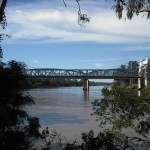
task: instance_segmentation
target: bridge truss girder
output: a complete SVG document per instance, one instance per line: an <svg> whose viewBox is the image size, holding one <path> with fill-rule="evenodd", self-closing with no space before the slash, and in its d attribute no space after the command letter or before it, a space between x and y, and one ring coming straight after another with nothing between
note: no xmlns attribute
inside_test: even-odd
<svg viewBox="0 0 150 150"><path fill-rule="evenodd" d="M79 79L124 79L138 78L141 76L139 76L137 71L130 70L114 69L49 69L45 68L47 69L28 69L26 70L26 74L27 74L29 78L62 78Z"/></svg>

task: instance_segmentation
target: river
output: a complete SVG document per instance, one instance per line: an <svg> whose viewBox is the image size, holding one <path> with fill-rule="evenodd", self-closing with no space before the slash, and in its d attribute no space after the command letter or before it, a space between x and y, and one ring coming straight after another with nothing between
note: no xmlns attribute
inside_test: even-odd
<svg viewBox="0 0 150 150"><path fill-rule="evenodd" d="M51 131L55 130L60 133L61 133L62 137L66 137L69 140L81 139L81 133L90 131L92 129L96 134L101 130L98 126L98 122L96 122L96 117L90 115L93 111L91 102L92 102L96 99L102 98L101 97L101 90L104 86L90 86L90 90L89 92L85 92L83 91L83 87L69 87L53 88L33 89L27 90L28 93L35 98L35 105L30 106L26 108L27 112L32 116L35 116L39 118L42 128L49 127L50 132Z"/></svg>

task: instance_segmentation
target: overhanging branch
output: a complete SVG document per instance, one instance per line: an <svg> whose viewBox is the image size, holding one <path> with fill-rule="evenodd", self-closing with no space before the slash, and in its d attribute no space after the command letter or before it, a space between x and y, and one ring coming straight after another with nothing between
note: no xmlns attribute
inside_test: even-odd
<svg viewBox="0 0 150 150"><path fill-rule="evenodd" d="M78 24L82 26L83 26L83 22L84 23L90 22L90 18L86 15L88 14L82 14L80 5L80 1L79 3L80 0L75 0L78 6ZM67 5L65 1L66 0L63 0L63 2L65 6L66 8L67 6Z"/></svg>

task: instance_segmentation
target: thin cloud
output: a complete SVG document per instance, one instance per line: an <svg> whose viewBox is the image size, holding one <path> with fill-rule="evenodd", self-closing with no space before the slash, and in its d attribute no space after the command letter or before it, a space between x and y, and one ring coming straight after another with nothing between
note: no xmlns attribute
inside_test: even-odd
<svg viewBox="0 0 150 150"><path fill-rule="evenodd" d="M32 61L32 63L37 64L41 63L40 62L40 61L36 59Z"/></svg>
<svg viewBox="0 0 150 150"><path fill-rule="evenodd" d="M87 41L103 43L142 43L149 42L150 36L150 29L149 31L150 22L145 19L141 18L134 18L133 20L129 21L118 20L116 17L114 12L103 9L98 14L97 12L98 6L96 6L93 1L93 6L95 9L90 12L91 19L90 23L85 25L86 27L81 28L77 22L77 8L75 3L68 3L68 7L67 10L64 6L60 6L57 1L56 5L51 7L50 2L49 4L40 2L35 5L27 5L23 4L19 6L12 6L8 8L6 13L8 22L8 26L6 32L13 37L7 41L11 42L28 43L34 43L38 42L42 43L61 42ZM92 9L86 5L86 9L84 5L83 9L87 11ZM103 5L105 3L100 3Z"/></svg>
<svg viewBox="0 0 150 150"><path fill-rule="evenodd" d="M100 63L94 63L94 67L97 68L104 68L106 66Z"/></svg>
<svg viewBox="0 0 150 150"><path fill-rule="evenodd" d="M122 50L127 51L150 51L150 46L148 45L141 45L137 46L130 46L122 48Z"/></svg>
<svg viewBox="0 0 150 150"><path fill-rule="evenodd" d="M117 62L122 61L123 62L124 60L124 64L128 65L126 64L130 61L138 61L142 59L144 57L140 56L138 57L127 57L121 58L123 57L117 58L110 58L100 59L96 59L82 60L77 61L80 62L86 62L84 63L90 62L94 62L94 67L107 68L107 66L103 64L103 63L112 62ZM117 68L120 67L120 63L118 67L118 64L117 66L113 66L113 68ZM102 63L100 62L104 62Z"/></svg>
<svg viewBox="0 0 150 150"><path fill-rule="evenodd" d="M102 62L115 61L121 60L121 58L106 58L104 59L94 59L84 60L80 60L80 62Z"/></svg>

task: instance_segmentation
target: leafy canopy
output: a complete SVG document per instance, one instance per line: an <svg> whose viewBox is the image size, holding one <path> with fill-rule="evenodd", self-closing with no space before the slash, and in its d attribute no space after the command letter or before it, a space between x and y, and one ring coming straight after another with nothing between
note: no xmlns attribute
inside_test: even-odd
<svg viewBox="0 0 150 150"><path fill-rule="evenodd" d="M137 92L133 91L133 89L131 89L114 85L113 87L109 89L107 88L103 88L102 93L103 97L99 100L96 100L93 102L94 116L95 114L100 122L100 126L103 127L107 124L112 125L112 130L121 132L123 128L124 129L129 127L134 129L134 132L140 134L142 139L143 138L147 140L145 141L149 141L149 137L148 137L150 130L150 92L148 89L143 92L142 96L138 96Z"/></svg>

